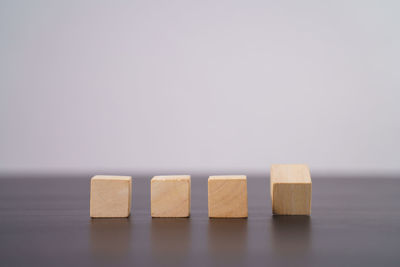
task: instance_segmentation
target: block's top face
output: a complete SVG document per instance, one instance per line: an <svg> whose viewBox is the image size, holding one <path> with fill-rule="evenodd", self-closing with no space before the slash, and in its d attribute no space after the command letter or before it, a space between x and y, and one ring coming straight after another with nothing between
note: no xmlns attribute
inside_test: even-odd
<svg viewBox="0 0 400 267"><path fill-rule="evenodd" d="M222 175L218 176L210 176L208 180L210 181L215 180L245 180L247 179L245 175Z"/></svg>
<svg viewBox="0 0 400 267"><path fill-rule="evenodd" d="M167 175L165 176L155 176L151 179L152 183L154 181L189 181L191 177L189 176L191 175Z"/></svg>
<svg viewBox="0 0 400 267"><path fill-rule="evenodd" d="M302 184L307 183L311 183L311 179L309 167L307 165L301 164L274 164L272 165L271 166L271 183L292 183L290 184L297 183Z"/></svg>
<svg viewBox="0 0 400 267"><path fill-rule="evenodd" d="M132 177L130 176L120 176L104 175L97 175L92 177L92 180L108 180L131 181L132 179Z"/></svg>

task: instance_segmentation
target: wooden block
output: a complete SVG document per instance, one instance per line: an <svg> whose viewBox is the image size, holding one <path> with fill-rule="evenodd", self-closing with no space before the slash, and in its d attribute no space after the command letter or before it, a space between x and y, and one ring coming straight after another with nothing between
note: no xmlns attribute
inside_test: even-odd
<svg viewBox="0 0 400 267"><path fill-rule="evenodd" d="M312 184L309 169L307 165L297 164L275 164L271 166L270 183L272 206L273 214L282 215L311 215L311 204Z"/></svg>
<svg viewBox="0 0 400 267"><path fill-rule="evenodd" d="M248 218L247 186L247 180L246 176L242 175L235 175L233 176L210 176L208 180L208 210L210 218Z"/></svg>
<svg viewBox="0 0 400 267"><path fill-rule="evenodd" d="M190 217L190 191L191 179L190 175L171 175L169 176L154 176L151 181L151 217Z"/></svg>
<svg viewBox="0 0 400 267"><path fill-rule="evenodd" d="M90 208L90 216L95 218L122 217L127 217L130 215L131 205L132 179L130 176L113 176L97 175L91 178Z"/></svg>

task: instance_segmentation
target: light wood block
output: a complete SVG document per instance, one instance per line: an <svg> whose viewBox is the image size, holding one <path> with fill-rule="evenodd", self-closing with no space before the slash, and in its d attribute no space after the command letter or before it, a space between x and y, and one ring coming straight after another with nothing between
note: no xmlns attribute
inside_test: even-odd
<svg viewBox="0 0 400 267"><path fill-rule="evenodd" d="M126 217L130 216L131 204L132 180L131 176L113 176L97 175L91 178L90 206L90 216L94 218Z"/></svg>
<svg viewBox="0 0 400 267"><path fill-rule="evenodd" d="M308 166L301 164L275 164L271 166L270 181L270 185L273 214L280 215L311 215L311 205L312 185L310 173Z"/></svg>
<svg viewBox="0 0 400 267"><path fill-rule="evenodd" d="M210 218L248 218L247 184L247 177L243 175L234 175L232 176L210 176L208 180L208 210Z"/></svg>
<svg viewBox="0 0 400 267"><path fill-rule="evenodd" d="M171 175L169 176L154 176L151 181L151 217L190 217L190 191L191 179L190 175Z"/></svg>

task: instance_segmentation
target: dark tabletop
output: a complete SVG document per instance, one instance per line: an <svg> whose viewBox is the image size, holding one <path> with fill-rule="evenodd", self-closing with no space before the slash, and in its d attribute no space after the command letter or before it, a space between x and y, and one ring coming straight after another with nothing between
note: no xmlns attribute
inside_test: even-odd
<svg viewBox="0 0 400 267"><path fill-rule="evenodd" d="M248 189L249 219L209 219L207 215L207 175L192 175L191 217L179 219L151 219L150 214L150 175L133 175L133 195L132 216L127 219L89 219L89 186L90 176L85 175L68 177L55 175L44 178L32 177L11 177L3 175L0 179L0 266L144 266L168 265L203 266L251 266L256 265L280 266L400 266L400 180L388 177L366 178L313 176L312 216L272 216L269 192L269 180L267 176L248 175Z"/></svg>

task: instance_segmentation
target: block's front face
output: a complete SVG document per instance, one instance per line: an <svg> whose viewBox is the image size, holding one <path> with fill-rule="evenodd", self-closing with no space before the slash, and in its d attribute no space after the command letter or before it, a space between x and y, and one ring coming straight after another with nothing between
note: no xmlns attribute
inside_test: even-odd
<svg viewBox="0 0 400 267"><path fill-rule="evenodd" d="M189 217L190 213L190 176L186 175L182 175L180 176L155 176L151 181L151 217Z"/></svg>
<svg viewBox="0 0 400 267"><path fill-rule="evenodd" d="M246 176L211 176L208 181L208 203L209 217L216 218L244 218L248 217L247 188L247 181Z"/></svg>
<svg viewBox="0 0 400 267"><path fill-rule="evenodd" d="M311 195L312 187L311 183L299 184L276 183L273 185L272 200L272 205L273 213L279 215L311 215Z"/></svg>
<svg viewBox="0 0 400 267"><path fill-rule="evenodd" d="M127 176L94 176L91 181L90 210L90 217L101 217L105 218L110 217L128 217L130 213L131 205L131 188L132 186L131 177Z"/></svg>

